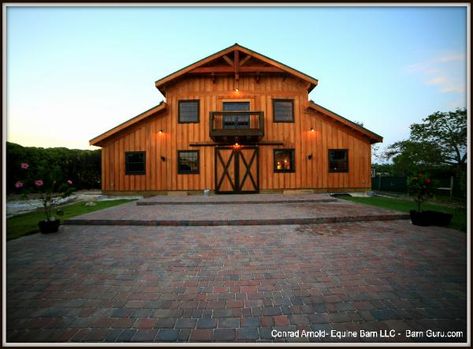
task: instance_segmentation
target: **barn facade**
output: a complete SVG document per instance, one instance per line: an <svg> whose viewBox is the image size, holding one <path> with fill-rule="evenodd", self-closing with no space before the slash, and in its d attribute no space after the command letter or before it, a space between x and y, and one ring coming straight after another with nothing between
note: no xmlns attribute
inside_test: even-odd
<svg viewBox="0 0 473 349"><path fill-rule="evenodd" d="M201 192L207 189L216 193L252 193L303 189L318 192L353 191L365 191L371 188L371 144L382 141L382 137L308 99L308 94L319 83L316 79L245 47L235 44L159 80L154 84L165 97L165 101L120 125L92 139L89 144L102 147L102 190L107 193L136 193Z"/></svg>

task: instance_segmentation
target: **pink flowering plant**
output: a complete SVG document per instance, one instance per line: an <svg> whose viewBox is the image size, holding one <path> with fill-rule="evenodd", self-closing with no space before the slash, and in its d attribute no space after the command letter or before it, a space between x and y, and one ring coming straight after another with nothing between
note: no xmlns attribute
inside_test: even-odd
<svg viewBox="0 0 473 349"><path fill-rule="evenodd" d="M47 178L38 178L29 171L29 163L23 162L20 166L24 175L22 180L17 180L14 187L19 191L23 193L25 197L32 192L38 192L42 203L46 221L52 221L57 219L53 214L53 209L57 204L59 198L64 198L70 195L74 189L72 186L73 182L69 179L65 181L61 181L54 179L55 175L58 171L51 169ZM63 214L62 210L57 209L55 214L60 215Z"/></svg>
<svg viewBox="0 0 473 349"><path fill-rule="evenodd" d="M428 175L424 174L421 172L415 177L411 178L409 185L409 193L414 197L414 201L417 203L418 211L421 212L421 204L432 196L432 182Z"/></svg>

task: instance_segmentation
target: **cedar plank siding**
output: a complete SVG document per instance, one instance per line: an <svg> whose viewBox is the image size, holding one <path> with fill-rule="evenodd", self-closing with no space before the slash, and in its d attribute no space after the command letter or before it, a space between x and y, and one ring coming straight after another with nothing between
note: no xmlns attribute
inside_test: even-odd
<svg viewBox="0 0 473 349"><path fill-rule="evenodd" d="M239 93L233 90L235 81L233 76L218 76L214 79L208 76L186 74L166 84L166 108L98 142L102 149L102 188L104 192L150 192L215 190L214 146L191 146L190 143L211 143L209 117L211 111L221 111L223 101L250 101L250 111L264 111L264 133L263 142L282 142L284 145L259 145L259 191L294 189L312 189L323 191L369 190L371 186L371 144L381 139L374 140L350 126L338 121L326 113L311 108L308 99L308 85L298 77L287 74L262 74L258 82L254 76L239 73ZM273 149L295 148L295 173L273 173ZM199 174L177 174L177 154L177 150L199 150ZM178 100L199 99L200 103L199 123L178 123ZM125 175L125 154L129 151L146 151L146 175ZM294 123L273 123L273 99L293 99ZM328 173L328 149L338 149L348 149L349 173ZM312 127L316 132L309 132ZM307 158L312 153L312 160Z"/></svg>

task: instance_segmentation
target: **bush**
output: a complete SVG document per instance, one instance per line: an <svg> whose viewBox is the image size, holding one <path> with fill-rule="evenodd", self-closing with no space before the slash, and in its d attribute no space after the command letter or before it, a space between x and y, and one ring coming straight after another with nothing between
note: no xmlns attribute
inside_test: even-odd
<svg viewBox="0 0 473 349"><path fill-rule="evenodd" d="M101 150L88 150L70 149L62 147L58 148L48 148L26 147L13 143L7 142L6 146L7 190L7 194L17 192L15 185L18 178L21 178L21 163L28 163L30 167L35 169L34 177L47 179L53 168L57 171L57 179L60 181L72 180L76 189L91 189L100 188L101 168Z"/></svg>

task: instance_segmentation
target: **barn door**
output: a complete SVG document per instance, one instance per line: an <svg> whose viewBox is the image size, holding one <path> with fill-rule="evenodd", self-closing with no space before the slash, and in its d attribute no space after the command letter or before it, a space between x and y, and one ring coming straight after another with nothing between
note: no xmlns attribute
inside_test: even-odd
<svg viewBox="0 0 473 349"><path fill-rule="evenodd" d="M215 189L216 193L255 193L259 192L258 152L258 147L244 147L239 149L235 149L231 147L219 147L215 149Z"/></svg>

